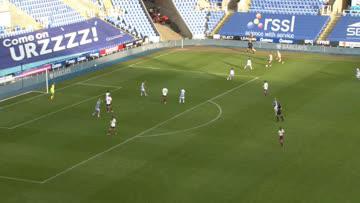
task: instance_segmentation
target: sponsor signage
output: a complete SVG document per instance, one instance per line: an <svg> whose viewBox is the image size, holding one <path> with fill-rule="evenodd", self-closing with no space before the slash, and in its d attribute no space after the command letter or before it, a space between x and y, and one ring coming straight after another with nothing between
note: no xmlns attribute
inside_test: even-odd
<svg viewBox="0 0 360 203"><path fill-rule="evenodd" d="M338 22L330 35L329 34L328 40L332 41L341 42L339 41L346 42L356 42L360 43L360 18L358 17L347 16L343 16Z"/></svg>
<svg viewBox="0 0 360 203"><path fill-rule="evenodd" d="M343 47L358 48L360 47L360 42L350 42L340 41L339 44L339 46Z"/></svg>
<svg viewBox="0 0 360 203"><path fill-rule="evenodd" d="M2 39L0 39L0 56L1 60L0 65L0 69L17 66L56 57L71 55L77 53L82 53L100 49L106 47L116 46L133 41L133 37L127 34L107 23L97 18L93 18L86 21L65 26L41 30L34 32L24 34Z"/></svg>
<svg viewBox="0 0 360 203"><path fill-rule="evenodd" d="M273 42L277 42L289 44L302 40L315 40L321 31L322 28L330 17L326 16L297 15L275 14L253 13L235 13L222 28L219 33L224 36L252 36L256 37L258 41L272 41L268 39L273 39Z"/></svg>
<svg viewBox="0 0 360 203"><path fill-rule="evenodd" d="M355 7L359 7L360 9L360 0L352 0L351 2L351 6Z"/></svg>
<svg viewBox="0 0 360 203"><path fill-rule="evenodd" d="M9 76L0 77L0 85L4 85L8 83L14 82L15 81L15 77L11 75L7 75Z"/></svg>
<svg viewBox="0 0 360 203"><path fill-rule="evenodd" d="M320 40L316 42L316 44L321 45L330 45L330 41L324 40Z"/></svg>

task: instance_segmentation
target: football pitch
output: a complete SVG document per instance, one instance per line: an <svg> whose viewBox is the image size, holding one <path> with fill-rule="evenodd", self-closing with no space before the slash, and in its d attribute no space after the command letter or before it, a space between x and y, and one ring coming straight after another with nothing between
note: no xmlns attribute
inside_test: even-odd
<svg viewBox="0 0 360 203"><path fill-rule="evenodd" d="M261 51L251 56L241 49L200 47L191 47L184 49L170 49L161 51L57 84L55 100L51 102L48 95L35 92L0 102L0 202L142 202L347 202L360 202L360 160L357 156L360 151L360 94L359 89L360 81L355 78L355 69L360 63L359 57L282 52L285 64L274 63L272 68L265 69L268 52ZM97 98L103 99L107 89L112 93L114 113L106 113L103 104L100 118L92 117ZM276 122L272 103L275 97L281 102L284 110L285 122ZM108 136L107 132L112 114L118 119L117 136ZM277 131L281 125L286 131L284 148L280 148ZM169 89L168 104L161 104L161 90L164 86ZM140 83L146 80L149 96L140 97ZM183 87L186 91L186 104L178 104L179 91ZM270 83L270 94L264 97L262 85L265 79ZM252 58L254 70L243 70L248 55ZM235 79L230 81L225 80L231 67L235 68Z"/></svg>

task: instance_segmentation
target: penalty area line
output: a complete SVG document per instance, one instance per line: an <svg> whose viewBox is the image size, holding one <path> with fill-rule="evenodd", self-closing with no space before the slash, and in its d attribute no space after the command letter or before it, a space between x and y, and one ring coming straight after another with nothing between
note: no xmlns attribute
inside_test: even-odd
<svg viewBox="0 0 360 203"><path fill-rule="evenodd" d="M9 97L5 99L0 100L0 103L13 99L18 97L26 95L32 93L37 93L46 94L45 92L37 91L27 91L29 92L25 92L11 97ZM38 94L37 96L39 96ZM5 105L4 107L6 107ZM0 108L1 110L1 106Z"/></svg>
<svg viewBox="0 0 360 203"><path fill-rule="evenodd" d="M56 178L65 174L99 157L118 148L119 147L124 145L138 138L140 138L147 133L161 126L166 123L179 117L184 114L197 108L208 102L214 102L213 100L217 99L226 95L255 81L259 79L259 77L256 77L244 83L237 86L209 99L188 109L184 111L173 116L172 117L157 124L152 127L145 130L139 133L134 136L127 139L122 142L111 147L90 157L89 158L78 163L48 178L41 182L42 183L47 183L55 179Z"/></svg>
<svg viewBox="0 0 360 203"><path fill-rule="evenodd" d="M186 70L179 69L165 68L161 68L150 66L131 66L131 68L140 69L145 69L158 70L171 71L178 72L191 73L209 75L224 76L228 76L228 74L220 73L208 72L204 71ZM235 76L242 77L248 77L252 78L257 77L252 75L235 74Z"/></svg>
<svg viewBox="0 0 360 203"><path fill-rule="evenodd" d="M51 112L48 113L33 119L27 121L19 124L17 124L13 126L8 128L9 129L15 129L22 126L32 123L39 120L55 114L65 110L67 110L74 107L99 97L103 95L104 94L100 94L83 100L81 101L68 106L66 106L62 108L55 111ZM118 89L112 90L113 92L117 91L121 89L121 87L116 88Z"/></svg>
<svg viewBox="0 0 360 203"><path fill-rule="evenodd" d="M139 64L152 59L159 58L176 52L179 50L174 50L176 51L173 51L155 56L147 60L145 59L139 58L140 61L137 62L127 66L115 69L111 71L100 74L94 76L78 82L72 83L66 86L56 89L58 91L66 89L77 85L80 83L85 83L89 81L103 77L119 71L127 69L132 67L132 65L134 65ZM8 108L16 105L22 103L27 102L40 97L44 95L45 94L41 94L31 97L27 98L23 100L16 102L0 107L2 109ZM10 98L10 97L6 99L2 100L0 100L0 103L4 101L9 100L14 98L25 94L24 92L23 94L17 95ZM31 92L26 92L26 94L28 94L35 91L29 91Z"/></svg>
<svg viewBox="0 0 360 203"><path fill-rule="evenodd" d="M121 86L107 85L100 84L90 83L77 83L77 85L88 86L93 87L97 87L112 88L122 88Z"/></svg>
<svg viewBox="0 0 360 203"><path fill-rule="evenodd" d="M0 176L0 179L10 180L12 181L23 182L30 183L39 184L43 184L43 181L40 181L28 179L20 178L5 176Z"/></svg>

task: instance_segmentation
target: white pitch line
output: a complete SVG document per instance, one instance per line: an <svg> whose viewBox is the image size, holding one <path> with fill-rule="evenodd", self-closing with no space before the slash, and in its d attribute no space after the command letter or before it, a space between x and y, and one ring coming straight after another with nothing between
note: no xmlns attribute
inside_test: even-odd
<svg viewBox="0 0 360 203"><path fill-rule="evenodd" d="M149 60L145 60L143 59L135 63L125 67L116 69L109 72L106 72L89 78L63 87L62 88L58 88L57 91L63 90L77 85L80 83L84 83L94 79L100 78L113 73L119 71L129 68L133 65L139 64ZM24 102L30 101L39 97L43 96L43 94L39 95L37 95L11 104L0 107L2 109L8 108ZM159 55L150 59L162 57L170 54L175 52L177 51L173 51L163 54Z"/></svg>
<svg viewBox="0 0 360 203"><path fill-rule="evenodd" d="M89 158L78 163L48 178L41 182L43 184L48 182L62 175L67 173L72 170L80 166L85 164L90 161L99 157L106 153L107 153L127 143L128 143L137 138L139 138L148 132L159 127L160 126L184 114L192 110L197 108L202 105L213 100L221 97L240 88L245 86L250 83L258 79L260 77L256 77L242 84L224 92L224 93L218 95L203 102L184 111L178 114L177 114L170 118L166 120L161 122L150 128L145 130L134 136L129 138L122 142L118 144L113 146L106 150L98 153L94 155Z"/></svg>
<svg viewBox="0 0 360 203"><path fill-rule="evenodd" d="M214 118L211 120L207 122L194 127L189 128L181 130L174 131L163 133L154 134L148 135L138 136L144 138L153 137L157 137L161 136L170 135L187 132L201 128L209 125L215 122L221 117L223 112L221 106L215 102L214 102L211 100L208 101L208 102L213 104L217 107L218 111L218 115Z"/></svg>
<svg viewBox="0 0 360 203"><path fill-rule="evenodd" d="M11 127L8 128L10 129L14 129L28 124L39 120L47 117L60 112L71 108L79 105L86 102L98 97L102 96L104 94L101 94L94 96L81 101L76 103L62 108L57 110L43 115L33 119L27 121L13 126ZM121 89L121 87L118 88L112 91L113 92L117 91Z"/></svg>
<svg viewBox="0 0 360 203"><path fill-rule="evenodd" d="M123 88L120 86L106 85L91 83L76 83L79 85L96 87L112 88Z"/></svg>
<svg viewBox="0 0 360 203"><path fill-rule="evenodd" d="M12 180L13 181L24 182L29 183L42 184L42 181L39 181L27 179L12 177L4 176L0 176L0 179Z"/></svg>
<svg viewBox="0 0 360 203"><path fill-rule="evenodd" d="M35 93L33 92L38 93L40 93L37 91L27 91L29 92L25 92L11 97L5 98L7 99L0 100L0 103L14 98L25 95L32 93ZM43 92L41 92L41 93L45 93ZM1 106L0 109L2 108Z"/></svg>
<svg viewBox="0 0 360 203"><path fill-rule="evenodd" d="M159 70L173 71L178 72L196 73L197 74L215 75L222 76L228 76L228 74L221 73L217 73L202 71L184 70L180 69L164 68L160 68L149 66L132 66L132 68L146 69ZM250 77L252 78L256 76L249 75L235 74L235 76L242 77Z"/></svg>

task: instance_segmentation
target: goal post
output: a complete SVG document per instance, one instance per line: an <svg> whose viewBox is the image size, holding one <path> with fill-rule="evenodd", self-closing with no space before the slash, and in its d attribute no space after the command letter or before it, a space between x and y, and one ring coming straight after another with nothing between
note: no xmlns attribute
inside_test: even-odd
<svg viewBox="0 0 360 203"><path fill-rule="evenodd" d="M0 102L4 101L24 95L33 93L40 94L49 94L50 76L51 65L47 65L38 68L27 70L14 74L4 76L0 76Z"/></svg>
<svg viewBox="0 0 360 203"><path fill-rule="evenodd" d="M49 92L49 69L46 69L45 74L45 78L46 90L46 94L50 93Z"/></svg>

